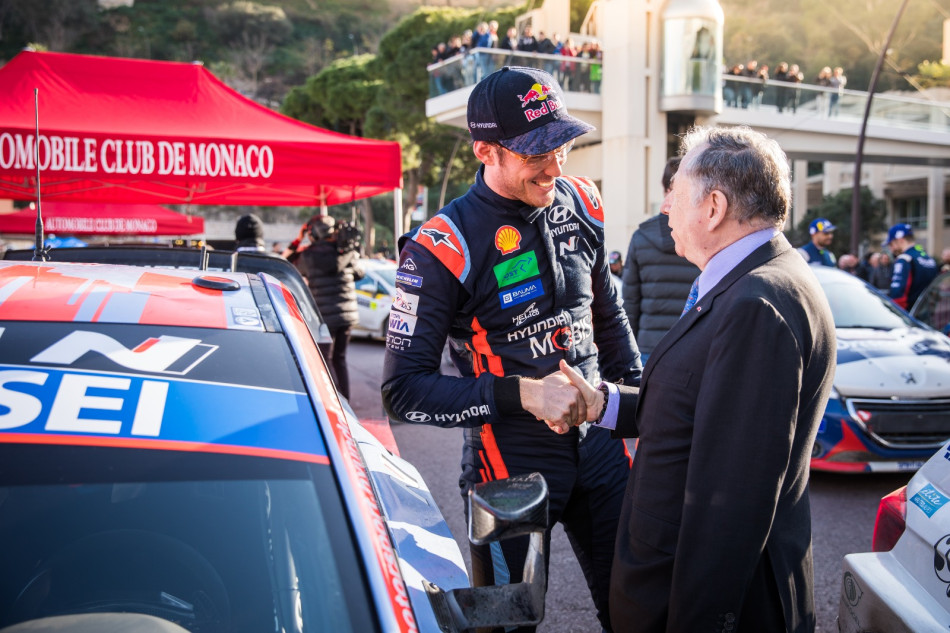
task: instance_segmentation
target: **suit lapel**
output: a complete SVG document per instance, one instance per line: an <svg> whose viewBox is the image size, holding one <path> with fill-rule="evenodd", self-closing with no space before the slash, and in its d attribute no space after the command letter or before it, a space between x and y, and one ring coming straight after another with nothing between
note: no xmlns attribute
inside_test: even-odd
<svg viewBox="0 0 950 633"><path fill-rule="evenodd" d="M731 270L716 286L706 293L702 297L690 311L681 317L661 339L650 355L642 375L641 384L645 385L654 365L670 347L701 319L713 311L716 298L728 289L741 277L791 248L790 242L781 233L751 253Z"/></svg>

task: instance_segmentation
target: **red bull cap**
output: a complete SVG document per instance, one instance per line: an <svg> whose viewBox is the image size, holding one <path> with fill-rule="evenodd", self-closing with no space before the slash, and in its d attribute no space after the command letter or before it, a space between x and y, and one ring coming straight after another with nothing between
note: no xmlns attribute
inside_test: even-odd
<svg viewBox="0 0 950 633"><path fill-rule="evenodd" d="M564 103L562 90L552 75L537 68L506 66L486 77L475 86L468 100L467 117L470 134L473 140L495 142L519 154L536 155L551 152L577 137L595 129L592 125L570 116Z"/></svg>

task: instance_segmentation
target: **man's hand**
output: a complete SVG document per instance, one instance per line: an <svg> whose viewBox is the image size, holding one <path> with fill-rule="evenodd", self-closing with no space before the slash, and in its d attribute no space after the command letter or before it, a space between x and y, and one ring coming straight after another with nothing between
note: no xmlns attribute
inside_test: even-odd
<svg viewBox="0 0 950 633"><path fill-rule="evenodd" d="M555 432L566 433L570 427L581 423L586 412L585 402L578 391L562 372L555 372L540 379L532 379L522 378L519 383L522 406L525 410L544 422Z"/></svg>
<svg viewBox="0 0 950 633"><path fill-rule="evenodd" d="M586 409L584 420L593 422L598 420L604 404L604 393L599 389L590 384L579 372L570 366L562 359L559 364L560 369L563 374L578 391L584 401Z"/></svg>

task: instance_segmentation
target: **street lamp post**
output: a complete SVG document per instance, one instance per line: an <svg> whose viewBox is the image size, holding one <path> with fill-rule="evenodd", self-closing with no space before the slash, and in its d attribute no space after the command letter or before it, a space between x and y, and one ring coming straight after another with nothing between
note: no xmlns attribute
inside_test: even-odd
<svg viewBox="0 0 950 633"><path fill-rule="evenodd" d="M865 140L866 130L874 93L880 72L889 49L892 38L903 12L910 0L903 0L894 19L886 40L882 48L871 78L868 90L868 95L859 135L854 167L854 178L852 194L851 226L851 239L850 252L858 256L858 250L861 226L860 199L861 174Z"/></svg>

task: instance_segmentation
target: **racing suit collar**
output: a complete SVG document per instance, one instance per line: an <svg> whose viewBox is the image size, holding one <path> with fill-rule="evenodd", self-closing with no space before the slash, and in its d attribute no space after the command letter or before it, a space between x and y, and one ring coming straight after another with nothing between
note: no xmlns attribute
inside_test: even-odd
<svg viewBox="0 0 950 633"><path fill-rule="evenodd" d="M493 191L484 181L484 165L480 165L472 189L476 196L483 200L487 208L505 215L518 214L527 222L532 222L547 209L524 205L523 201L506 198Z"/></svg>

